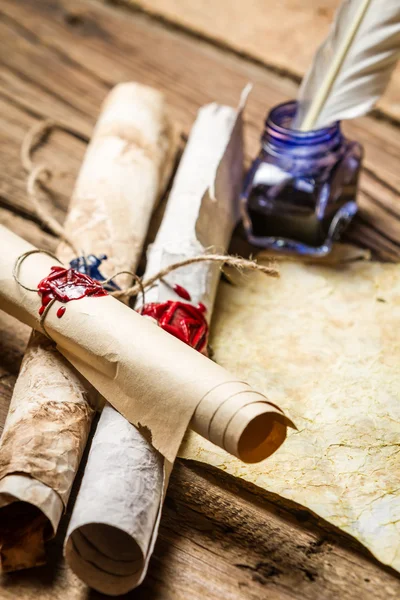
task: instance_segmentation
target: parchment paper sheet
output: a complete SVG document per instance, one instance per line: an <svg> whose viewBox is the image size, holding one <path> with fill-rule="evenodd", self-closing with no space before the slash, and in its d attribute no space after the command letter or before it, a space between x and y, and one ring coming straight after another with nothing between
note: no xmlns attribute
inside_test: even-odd
<svg viewBox="0 0 400 600"><path fill-rule="evenodd" d="M190 431L179 456L208 463L309 508L314 512L358 539L381 561L400 571L400 310L400 273L398 265L358 262L334 268L282 261L280 280L266 280L258 274L246 277L237 288L222 283L219 290L212 328L212 343L217 361L261 390L268 390L270 397L292 415L299 431L291 431L285 444L268 461L254 465L245 465Z"/></svg>

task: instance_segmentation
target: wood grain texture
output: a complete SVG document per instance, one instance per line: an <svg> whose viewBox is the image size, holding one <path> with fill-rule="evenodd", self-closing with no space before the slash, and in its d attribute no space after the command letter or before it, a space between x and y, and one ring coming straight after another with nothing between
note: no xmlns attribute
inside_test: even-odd
<svg viewBox="0 0 400 600"><path fill-rule="evenodd" d="M89 135L106 92L119 81L134 80L158 87L164 92L171 107L172 116L188 134L199 106L211 101L235 105L246 82L253 81L254 87L246 112L247 161L257 154L262 123L268 108L293 96L296 86L293 81L175 30L168 29L144 16L122 8L115 9L90 2L47 0L38 3L33 0L3 0L0 9L0 37L2 49L0 60L0 107L2 137L0 143L0 156L9 168L0 176L0 205L18 210L21 214L34 216L25 193L24 174L20 166L19 147L27 128L38 118L49 117L61 120L82 132L82 139ZM398 209L400 193L400 174L398 168L400 141L397 127L386 121L365 117L345 125L348 136L363 143L366 151L360 196L362 201L360 215L350 235L354 242L365 239L381 258L395 261L400 255L400 238L397 227L387 227L387 222ZM84 151L83 141L63 133L56 133L51 148L36 160L49 160L56 168L54 183L57 217L65 211L75 174Z"/></svg>
<svg viewBox="0 0 400 600"><path fill-rule="evenodd" d="M281 0L277 2L273 0L249 0L245 3L240 0L123 0L132 6L185 28L231 49L238 53L259 61L272 70L285 72L296 80L300 80L311 63L314 52L327 34L335 12L343 0ZM394 119L400 120L400 64L396 69L391 82L385 95L378 104L379 109Z"/></svg>
<svg viewBox="0 0 400 600"><path fill-rule="evenodd" d="M124 9L78 0L2 0L0 8L0 156L3 167L0 173L0 221L37 246L55 249L56 239L40 228L25 192L25 176L21 168L18 148L30 124L45 116L60 119L82 132L82 140L57 131L36 157L53 165L56 173L51 185L55 215L62 220L85 147L84 137L90 134L105 94L116 82L133 79L163 89L172 108L172 117L182 124L187 135L199 105L213 100L235 105L241 88L250 79L256 84L247 115L247 137L248 159L256 153L263 117L270 106L294 95L295 85L292 80L172 28L163 27L158 21ZM350 600L362 597L366 600L383 600L400 597L400 577L381 566L353 542L297 506L283 506L279 499L224 475L195 464L178 462L172 477L162 521L161 531L145 584L125 598L153 600L265 600ZM398 168L400 142L397 128L388 122L365 117L350 125L348 134L364 142L368 153L362 180L364 209L352 235L380 250L382 256L395 259L399 256L400 239L396 220L388 236L374 209L399 217L400 174ZM95 600L106 597L88 590L67 568L62 558L62 543L68 519L67 514L57 537L48 547L48 566L1 578L0 600ZM0 422L2 426L30 330L5 315L0 315Z"/></svg>

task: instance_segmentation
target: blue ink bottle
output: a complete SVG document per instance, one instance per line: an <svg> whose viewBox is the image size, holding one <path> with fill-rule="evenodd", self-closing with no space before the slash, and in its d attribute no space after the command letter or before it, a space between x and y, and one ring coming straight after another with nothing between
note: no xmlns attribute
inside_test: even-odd
<svg viewBox="0 0 400 600"><path fill-rule="evenodd" d="M361 145L344 137L339 123L317 130L304 132L290 129L290 124L296 113L297 103L293 101L276 106L268 115L261 141L261 151L253 162L245 179L241 200L242 218L248 241L258 247L313 256L323 256L330 252L333 241L337 240L357 211L356 197L363 150Z"/></svg>

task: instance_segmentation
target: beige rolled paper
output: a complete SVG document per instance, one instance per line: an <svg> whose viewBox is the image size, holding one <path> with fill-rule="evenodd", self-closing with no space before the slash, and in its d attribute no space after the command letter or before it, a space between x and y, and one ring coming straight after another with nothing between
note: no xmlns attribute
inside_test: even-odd
<svg viewBox="0 0 400 600"><path fill-rule="evenodd" d="M44 561L44 538L54 534L66 505L92 422L97 393L59 353L52 342L40 333L34 333L28 346L14 391L0 447L0 520L2 524L1 551L2 570L12 570L34 566ZM76 184L65 226L66 234L84 254L105 254L109 257L99 268L106 278L121 270L134 270L139 259L153 209L172 169L177 140L168 122L163 96L156 90L134 83L119 84L107 97L90 143ZM70 247L62 242L57 251L58 257L66 263L74 257ZM124 276L117 282L130 283L129 277Z"/></svg>
<svg viewBox="0 0 400 600"><path fill-rule="evenodd" d="M236 394L241 396L245 416L239 427L230 428L230 418L222 422L223 436L225 446L236 450L240 459L242 452L253 460L261 460L260 450L262 443L257 435L261 419L268 420L267 437L272 431L278 445L285 439L287 426L293 425L280 409L270 403L266 397L255 393L223 368L161 329L153 323L110 295L96 298L87 297L68 303L66 312L60 320L56 315L58 302L47 312L45 329L57 345L58 349L97 390L124 416L133 424L145 431L152 444L169 462L173 463L183 436L193 416L192 428L204 430L194 414L200 403L210 404L207 395L212 394L213 408L207 412L212 417ZM37 293L25 290L13 277L14 266L19 256L35 248L4 227L0 227L0 238L6 250L0 257L0 308L36 329L41 328L38 312L41 302ZM54 260L45 254L31 254L18 269L18 276L25 286L33 288L50 273ZM263 415L249 414L248 406L262 402L264 408ZM235 420L239 419L240 409L235 414Z"/></svg>
<svg viewBox="0 0 400 600"><path fill-rule="evenodd" d="M125 593L138 585L144 578L157 534L164 494L168 484L169 466L141 432L108 404L101 415L67 533L65 551L67 561L77 575L90 586L101 592L116 595ZM214 104L205 106L200 110L191 132L174 181L162 223L155 239L148 252L145 279L152 276L162 268L186 258L202 254L213 245L220 252L225 252L238 217L237 202L242 180L243 158L242 111L245 97L238 110ZM206 307L206 318L210 320L221 267L219 263L203 262L171 272L164 281L157 281L146 294L145 302L158 302L181 299L172 289L175 284L183 285L191 295L191 301L195 306L201 301ZM221 434L225 426L218 410L214 418L207 410L215 411L214 395L210 392L197 407L193 421L209 437L208 424L219 425Z"/></svg>

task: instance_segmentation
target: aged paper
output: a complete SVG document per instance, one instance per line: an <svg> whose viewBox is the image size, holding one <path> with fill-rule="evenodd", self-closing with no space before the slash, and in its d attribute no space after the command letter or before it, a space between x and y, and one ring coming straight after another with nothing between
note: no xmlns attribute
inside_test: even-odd
<svg viewBox="0 0 400 600"><path fill-rule="evenodd" d="M44 562L44 538L54 534L66 505L90 429L98 395L56 350L54 343L42 334L35 331L27 348L15 388L0 445L0 524L8 523L0 540L0 555L2 570L12 570L34 566ZM86 153L74 191L64 227L74 246L86 255L108 256L100 266L102 277L109 277L121 270L134 270L140 258L151 215L164 187L167 176L171 173L177 138L168 121L164 96L156 90L134 83L124 83L115 87L107 97ZM58 257L67 263L76 257L70 245L61 243L57 251ZM117 280L121 285L129 285L133 279L125 274ZM28 528L31 522L34 536ZM39 514L41 527L37 526Z"/></svg>
<svg viewBox="0 0 400 600"><path fill-rule="evenodd" d="M279 280L266 279L257 274L242 278L240 286L220 285L214 317L211 343L219 363L261 390L268 390L269 396L293 417L299 430L290 432L286 443L267 461L253 466L242 463L190 431L179 456L208 463L300 504L357 538L382 562L400 570L400 346L400 278L398 266L371 262L356 262L331 267L283 261L280 265L281 276Z"/></svg>

